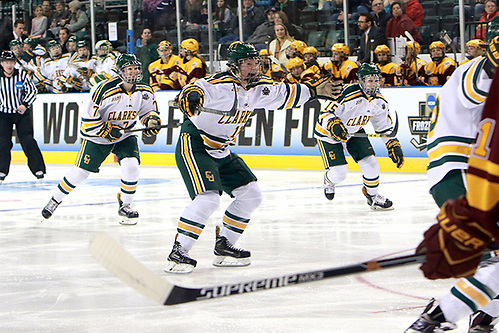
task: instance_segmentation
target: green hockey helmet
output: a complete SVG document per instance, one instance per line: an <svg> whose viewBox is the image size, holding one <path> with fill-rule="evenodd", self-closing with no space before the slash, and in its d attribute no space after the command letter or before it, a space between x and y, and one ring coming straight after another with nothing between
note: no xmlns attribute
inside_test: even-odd
<svg viewBox="0 0 499 333"><path fill-rule="evenodd" d="M487 25L486 39L489 43L494 37L499 36L499 17L496 17L490 21Z"/></svg>
<svg viewBox="0 0 499 333"><path fill-rule="evenodd" d="M30 45L31 48L35 48L38 44L38 40L34 38L29 38L29 37L25 39L24 39L23 43L26 44Z"/></svg>
<svg viewBox="0 0 499 333"><path fill-rule="evenodd" d="M82 48L86 48L90 50L89 44L84 40L82 40L77 42L76 49Z"/></svg>
<svg viewBox="0 0 499 333"><path fill-rule="evenodd" d="M10 49L11 49L16 46L22 46L23 42L22 44L19 40L15 39L11 41L10 41L9 45Z"/></svg>
<svg viewBox="0 0 499 333"><path fill-rule="evenodd" d="M258 82L260 78L260 70L254 73L250 73L244 77L242 77L240 69L241 62L248 59L255 59L260 63L259 53L253 45L251 44L239 41L236 41L231 44L228 49L228 63L229 71L236 77L241 80L245 81L249 84Z"/></svg>
<svg viewBox="0 0 499 333"><path fill-rule="evenodd" d="M142 65L138 58L133 54L120 54L117 59L115 64L116 70L122 80L125 82L133 84L137 83L141 81L143 76L142 71ZM131 66L136 66L140 69L139 73L130 72L125 69Z"/></svg>
<svg viewBox="0 0 499 333"><path fill-rule="evenodd" d="M381 72L379 68L376 64L372 63L363 63L360 67L357 73L357 76L359 80L359 84L362 89L367 95L374 96L379 93L379 90L381 86Z"/></svg>
<svg viewBox="0 0 499 333"><path fill-rule="evenodd" d="M46 43L46 48L48 52L50 57L54 59L55 58L56 59L60 57L62 53L62 48L59 42L55 40L51 40Z"/></svg>

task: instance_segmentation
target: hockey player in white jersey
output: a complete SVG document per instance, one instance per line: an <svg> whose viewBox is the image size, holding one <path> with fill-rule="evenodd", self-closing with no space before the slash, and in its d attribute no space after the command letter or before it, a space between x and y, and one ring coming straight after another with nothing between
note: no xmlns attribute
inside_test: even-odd
<svg viewBox="0 0 499 333"><path fill-rule="evenodd" d="M76 56L71 58L66 69L60 79L63 92L68 92L72 91L81 92L89 91L91 88L89 82L90 79L95 72L97 63L97 59L91 55L90 48L86 41L79 41L77 44L77 51Z"/></svg>
<svg viewBox="0 0 499 333"><path fill-rule="evenodd" d="M333 200L335 193L335 185L343 181L347 177L348 167L344 152L345 148L362 169L363 185L362 191L366 198L369 206L374 210L393 210L393 202L378 193L379 179L379 165L375 157L375 153L367 137L356 137L351 135L357 133L365 133L363 127L371 122L377 134L391 134L393 126L390 116L388 103L380 93L379 89L381 85L381 72L375 63L363 63L359 69L357 75L360 82L346 86L338 100L330 103L320 114L314 130L314 136L317 140L326 172L324 178L324 194L328 200ZM383 137L389 156L399 169L404 164L404 155L399 141L395 138L389 138Z"/></svg>
<svg viewBox="0 0 499 333"><path fill-rule="evenodd" d="M115 67L115 63L120 53L113 50L112 44L107 40L102 40L95 43L96 57L96 62L95 71L91 77L90 76L89 84L91 87L101 81L117 76L117 73L112 69Z"/></svg>
<svg viewBox="0 0 499 333"><path fill-rule="evenodd" d="M494 37L490 42L485 56L478 57L458 67L440 91L432 114L428 144L428 154L430 158L427 172L430 192L439 208L449 199L454 200L467 193L466 173L471 152L478 130L484 107L499 61L499 37ZM478 270L473 276L460 279L446 296L437 304L431 301L421 315L406 331L407 333L448 331L456 328L455 322L471 314L469 333L489 333L496 332L494 326L499 318L499 302L492 290L496 290L497 280L499 273L499 257L496 256L482 262ZM499 28L494 35L499 36ZM490 26L487 35L490 36Z"/></svg>
<svg viewBox="0 0 499 333"><path fill-rule="evenodd" d="M69 54L62 54L62 48L58 41L52 40L47 42L46 47L48 56L43 59L38 69L35 73L35 77L38 82L37 86L40 91L40 86L43 86L44 91L59 93L63 92L63 87L62 89L60 78L67 67L69 59Z"/></svg>
<svg viewBox="0 0 499 333"><path fill-rule="evenodd" d="M323 94L331 98L342 89L340 84L334 85L328 76L302 84L275 83L268 77L260 77L260 62L258 52L253 45L242 42L233 42L228 49L228 71L217 73L206 78L199 79L184 88L179 96L180 109L189 117L181 126L181 132L176 149L176 161L192 201L184 210L179 220L173 248L167 259L166 272L177 273L190 273L197 264L196 260L189 257L189 252L199 237L209 218L220 205L220 195L224 192L235 198L224 213L222 226L217 228L214 252L215 256L214 266L245 266L250 264L250 252L234 246L248 225L253 212L259 205L262 199L256 176L251 171L242 159L228 147L234 142L256 108L265 108L271 110L286 109L302 105L309 100ZM226 111L234 109L235 115L219 115L203 112L201 107Z"/></svg>
<svg viewBox="0 0 499 333"><path fill-rule="evenodd" d="M124 224L133 225L137 223L139 213L130 207L138 184L140 156L137 136L132 133L121 133L123 129L132 128L139 121L145 126L149 128L143 132L145 136L157 135L161 123L153 91L148 85L141 83L142 75L141 64L134 54L122 54L117 60L116 66L119 77L103 81L93 88L82 111L81 128L80 132L82 140L82 144L75 164L58 185L52 197L42 211L43 218L48 219L62 201L74 188L85 180L91 172L98 172L102 163L111 152L117 156L121 169L121 189L118 196L120 223Z"/></svg>

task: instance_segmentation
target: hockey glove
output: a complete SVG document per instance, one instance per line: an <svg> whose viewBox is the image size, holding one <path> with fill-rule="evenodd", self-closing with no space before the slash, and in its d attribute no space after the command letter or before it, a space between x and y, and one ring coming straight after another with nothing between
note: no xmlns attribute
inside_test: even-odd
<svg viewBox="0 0 499 333"><path fill-rule="evenodd" d="M327 127L330 132L333 139L340 142L347 142L348 138L348 131L339 117L335 117L331 119L330 119L328 123Z"/></svg>
<svg viewBox="0 0 499 333"><path fill-rule="evenodd" d="M80 67L82 68L78 68L77 71L78 73L88 79L89 78L94 74L94 71L92 69L84 67Z"/></svg>
<svg viewBox="0 0 499 333"><path fill-rule="evenodd" d="M78 78L73 76L71 76L67 78L66 83L72 86L75 90L80 91L82 91L83 85L81 79Z"/></svg>
<svg viewBox="0 0 499 333"><path fill-rule="evenodd" d="M102 127L100 131L96 134L99 136L104 138L110 142L113 142L117 140L122 137L122 133L121 132L122 128L116 125L114 125L108 122L104 122Z"/></svg>
<svg viewBox="0 0 499 333"><path fill-rule="evenodd" d="M179 106L181 111L188 116L192 117L200 113L199 107L204 103L204 91L200 88L194 85L190 85L185 88L181 93L179 100Z"/></svg>
<svg viewBox="0 0 499 333"><path fill-rule="evenodd" d="M388 151L388 154L392 161L396 164L397 168L401 168L403 166L404 162L404 155L399 141L395 138L386 142L386 146Z"/></svg>
<svg viewBox="0 0 499 333"><path fill-rule="evenodd" d="M150 137L158 134L160 130L161 123L161 119L155 114L150 114L143 122L143 124L149 129L147 129L143 131L144 135Z"/></svg>
<svg viewBox="0 0 499 333"><path fill-rule="evenodd" d="M475 272L481 260L482 255L485 249L493 240L492 234L485 228L473 219L474 214L465 197L455 200L448 200L441 208L440 212L437 217L438 223L429 228L424 234L424 239L418 247L415 253L422 254L426 254L426 262L422 264L420 268L427 279L439 279L455 277L465 277L472 276Z"/></svg>
<svg viewBox="0 0 499 333"><path fill-rule="evenodd" d="M314 79L310 80L304 83L308 87L310 91L311 99L319 98L332 100L336 100L337 96L341 94L342 90L342 81L336 80L332 82L333 76L330 74Z"/></svg>

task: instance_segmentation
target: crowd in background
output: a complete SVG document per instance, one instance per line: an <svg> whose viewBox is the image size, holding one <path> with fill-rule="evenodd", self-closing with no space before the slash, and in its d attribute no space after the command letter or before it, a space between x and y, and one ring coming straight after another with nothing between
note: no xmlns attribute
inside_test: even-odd
<svg viewBox="0 0 499 333"><path fill-rule="evenodd" d="M459 64L446 55L446 45L436 39L427 46L431 59L428 63L418 57L424 42L418 28L422 24L425 14L420 0L350 0L348 18L344 17L342 0L316 2L317 9L331 15L326 20L330 22L339 22L345 19L354 20L357 33L357 44L336 42L329 48L324 48L308 45L306 25L313 22L302 22L301 15L311 5L304 1L274 0L242 0L242 27L245 41L253 44L260 52L262 63L262 73L277 81L303 82L328 73L346 83L355 82L357 70L363 62L376 62L381 70L384 86L443 85ZM35 6L29 21L19 20L13 23L9 31L1 35L0 49L13 51L18 59L18 66L27 69L37 85L40 92L52 92L57 93L87 91L95 84L107 78L117 75L113 70L114 62L120 52L107 40L103 39L94 46L95 56L89 43L89 19L87 11L79 0L73 0L67 3L63 0L52 1L46 0ZM154 33L158 29L170 30L175 29L175 0L143 0L140 7L142 29L136 33L135 53L143 65L143 81L150 84L154 90L177 90L196 79L208 74L206 63L201 54L202 43L197 38L185 38L178 47L173 40L155 40ZM237 0L215 0L213 8L213 20L217 38L217 45L227 45L240 39L237 12ZM206 29L208 14L206 0L187 0L182 9L182 26L185 32ZM488 0L465 8L467 14L481 21L490 21L499 15L495 0ZM403 36L407 30L416 41L407 42L401 64L395 64L390 60L395 51L388 47L387 38ZM480 26L476 31L474 38L466 43L467 57L472 58L485 53L485 31ZM328 62L318 61L321 54L327 54Z"/></svg>

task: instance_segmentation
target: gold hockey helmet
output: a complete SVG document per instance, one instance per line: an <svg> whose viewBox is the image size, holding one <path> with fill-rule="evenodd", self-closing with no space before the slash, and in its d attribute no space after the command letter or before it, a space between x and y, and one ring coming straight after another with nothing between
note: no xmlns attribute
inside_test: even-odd
<svg viewBox="0 0 499 333"><path fill-rule="evenodd" d="M190 39L185 39L185 40L181 42L181 48L185 49L187 51L193 53L191 54L196 54L199 48L199 44L198 44L197 40L196 40L192 38L188 38Z"/></svg>
<svg viewBox="0 0 499 333"><path fill-rule="evenodd" d="M293 68L300 67L304 68L304 63L303 59L296 57L287 62L286 65L286 70L287 68L288 72L291 72Z"/></svg>
<svg viewBox="0 0 499 333"><path fill-rule="evenodd" d="M304 49L308 46L307 45L305 42L297 40L294 40L290 45L290 47L294 49L298 52L302 54L303 54Z"/></svg>
<svg viewBox="0 0 499 333"><path fill-rule="evenodd" d="M349 55L349 47L344 43L336 43L331 47L331 51L333 52L337 52L347 56Z"/></svg>
<svg viewBox="0 0 499 333"><path fill-rule="evenodd" d="M467 47L471 47L469 46L475 47L475 48L484 50L486 49L486 45L484 41L480 39L475 39L468 41L466 44Z"/></svg>
<svg viewBox="0 0 499 333"><path fill-rule="evenodd" d="M319 55L318 54L318 50L313 46L308 46L310 47L306 47L303 51L303 54L313 54L315 56Z"/></svg>
<svg viewBox="0 0 499 333"><path fill-rule="evenodd" d="M376 53L374 54L385 53L390 54L390 50L388 46L383 44L381 44L376 47L374 51Z"/></svg>

